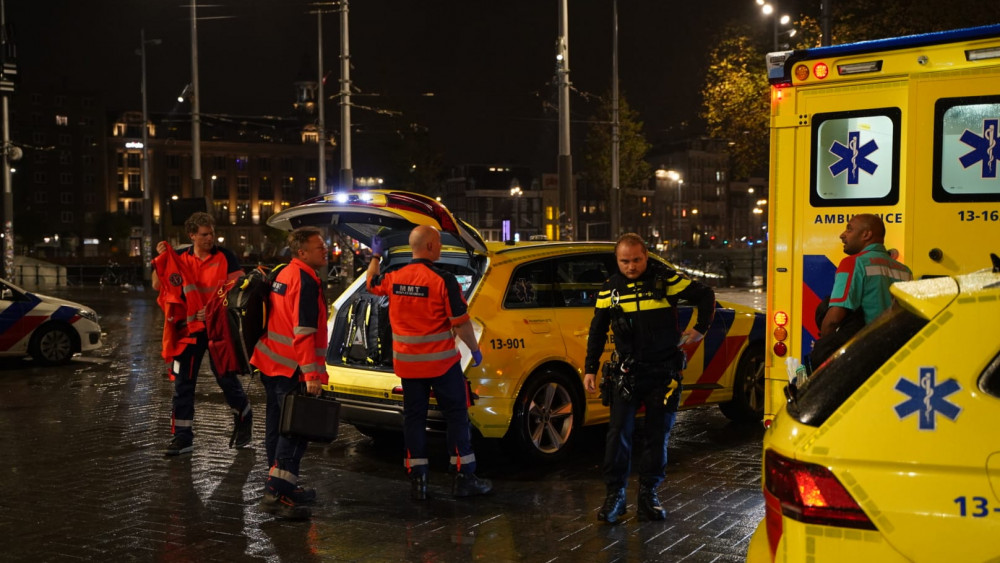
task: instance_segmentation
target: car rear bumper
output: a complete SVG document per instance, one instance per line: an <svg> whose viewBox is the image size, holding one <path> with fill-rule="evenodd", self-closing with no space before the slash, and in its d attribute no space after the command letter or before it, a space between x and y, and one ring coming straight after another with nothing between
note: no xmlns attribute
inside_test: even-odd
<svg viewBox="0 0 1000 563"><path fill-rule="evenodd" d="M397 431L402 431L404 418L402 401L387 400L379 404L366 397L359 400L358 396L334 391L334 396L341 404L340 421L358 426ZM434 403L429 406L427 418L427 429L434 431L445 431L445 423L442 413Z"/></svg>

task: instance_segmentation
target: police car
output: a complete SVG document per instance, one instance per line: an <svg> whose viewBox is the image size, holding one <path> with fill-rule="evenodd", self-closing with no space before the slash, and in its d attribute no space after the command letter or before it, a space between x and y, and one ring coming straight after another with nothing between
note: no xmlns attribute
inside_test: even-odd
<svg viewBox="0 0 1000 563"><path fill-rule="evenodd" d="M546 461L564 456L577 437L580 426L607 422L610 413L598 394L585 392L582 382L587 340L597 294L605 279L617 270L613 243L533 241L511 245L485 242L473 227L455 218L442 204L423 195L380 189L373 192L325 195L271 216L268 225L285 231L307 224L329 228L369 244L376 233L390 251L381 266L384 273L411 261L408 235L415 225L431 225L441 230L443 249L438 265L454 274L463 288L484 361L479 367L471 367L469 351L459 342L465 374L477 399L469 411L473 426L485 438L503 438L530 457ZM402 387L391 365L391 336L385 299L367 293L363 274L334 301L329 322L330 339L326 360L333 393L342 402L341 419L369 435L402 430ZM718 303L714 321L705 339L685 350L690 358L684 374L683 408L716 403L733 420L756 422L763 416L764 315L747 307ZM693 307L682 304L678 312L681 325L693 326ZM442 413L433 409L428 418L431 429L444 429ZM604 360L614 349L608 339Z"/></svg>
<svg viewBox="0 0 1000 563"><path fill-rule="evenodd" d="M0 356L30 356L37 362L47 365L67 363L75 353L91 351L102 347L101 332L96 311L77 303L30 292L4 280L0 280Z"/></svg>
<svg viewBox="0 0 1000 563"><path fill-rule="evenodd" d="M763 481L766 515L750 541L747 561L996 561L1000 553L1000 369L1000 261L993 255L994 268L966 275L900 282L890 288L897 304L834 354L804 385L788 387L788 401L764 436Z"/></svg>

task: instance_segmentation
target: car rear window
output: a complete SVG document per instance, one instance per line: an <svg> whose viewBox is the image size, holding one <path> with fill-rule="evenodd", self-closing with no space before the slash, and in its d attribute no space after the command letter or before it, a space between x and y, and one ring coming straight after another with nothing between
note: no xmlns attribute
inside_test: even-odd
<svg viewBox="0 0 1000 563"><path fill-rule="evenodd" d="M889 311L864 328L844 346L841 353L836 353L825 363L803 384L796 387L789 386L786 392L789 396L788 413L801 423L818 427L834 412L884 364L925 326L928 321L898 306L894 306Z"/></svg>

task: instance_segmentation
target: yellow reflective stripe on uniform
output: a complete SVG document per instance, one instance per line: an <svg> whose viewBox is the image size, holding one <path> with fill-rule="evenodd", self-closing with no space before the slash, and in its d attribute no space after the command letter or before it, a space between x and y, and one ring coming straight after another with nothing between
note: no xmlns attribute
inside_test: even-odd
<svg viewBox="0 0 1000 563"><path fill-rule="evenodd" d="M445 359L459 355L455 348L444 351L424 354L405 354L394 351L393 356L394 360L409 362L432 361Z"/></svg>
<svg viewBox="0 0 1000 563"><path fill-rule="evenodd" d="M637 306L636 302L632 301L627 302L623 299L620 305L624 312L631 312L670 308L671 306L667 300L658 300L648 299L639 301Z"/></svg>
<svg viewBox="0 0 1000 563"><path fill-rule="evenodd" d="M263 340L260 340L254 348L259 351L275 362L283 366L293 369L297 368L298 364L294 361L279 354L274 352L268 347L265 345Z"/></svg>
<svg viewBox="0 0 1000 563"><path fill-rule="evenodd" d="M268 339L272 340L280 344L291 346L293 345L293 339L284 335L272 331L268 331L267 335Z"/></svg>
<svg viewBox="0 0 1000 563"><path fill-rule="evenodd" d="M475 454L471 453L459 457L454 455L450 457L450 461L451 465L458 465L458 461L462 464L467 464L472 463L476 461Z"/></svg>
<svg viewBox="0 0 1000 563"><path fill-rule="evenodd" d="M314 334L317 330L315 327L309 327L297 326L293 329L293 333L297 335L305 335Z"/></svg>
<svg viewBox="0 0 1000 563"><path fill-rule="evenodd" d="M686 289L690 284L692 280L676 275L675 276L667 280L668 288L668 295L674 295Z"/></svg>
<svg viewBox="0 0 1000 563"><path fill-rule="evenodd" d="M297 484L297 475L287 470L279 469L275 466L270 468L268 475L271 477L284 480L292 484Z"/></svg>
<svg viewBox="0 0 1000 563"><path fill-rule="evenodd" d="M432 342L447 340L453 337L451 330L434 334L426 335L403 335L393 332L392 334L394 341L402 343L412 344Z"/></svg>

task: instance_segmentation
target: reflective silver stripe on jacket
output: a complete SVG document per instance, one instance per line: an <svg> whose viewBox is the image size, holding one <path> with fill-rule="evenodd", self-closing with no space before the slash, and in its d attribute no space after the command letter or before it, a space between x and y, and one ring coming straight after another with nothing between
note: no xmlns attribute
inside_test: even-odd
<svg viewBox="0 0 1000 563"><path fill-rule="evenodd" d="M174 427L190 428L193 424L193 420L188 420L174 419Z"/></svg>
<svg viewBox="0 0 1000 563"><path fill-rule="evenodd" d="M450 331L427 335L401 335L394 332L392 334L394 340L401 343L414 344L443 341L453 338L452 332Z"/></svg>
<svg viewBox="0 0 1000 563"><path fill-rule="evenodd" d="M316 372L320 371L320 366L316 363L309 363L311 364L301 365L301 369L303 373L309 373Z"/></svg>
<svg viewBox="0 0 1000 563"><path fill-rule="evenodd" d="M886 277L894 279L898 281L910 281L911 278L910 273L905 270L894 268L886 265L870 264L865 267L866 275L872 276L876 276L880 275Z"/></svg>
<svg viewBox="0 0 1000 563"><path fill-rule="evenodd" d="M260 340L254 348L259 351L275 362L290 369L296 369L298 366L297 362L274 352L264 344L264 340Z"/></svg>
<svg viewBox="0 0 1000 563"><path fill-rule="evenodd" d="M393 352L393 358L400 361L409 362L433 361L445 359L457 356L459 352L453 348L445 351L422 354L408 354Z"/></svg>
<svg viewBox="0 0 1000 563"><path fill-rule="evenodd" d="M297 326L293 329L293 333L299 335L303 335L314 334L317 330L316 328L310 327Z"/></svg>
<svg viewBox="0 0 1000 563"><path fill-rule="evenodd" d="M267 335L269 339L281 344L289 346L293 346L293 338L288 337L272 331L268 331Z"/></svg>

